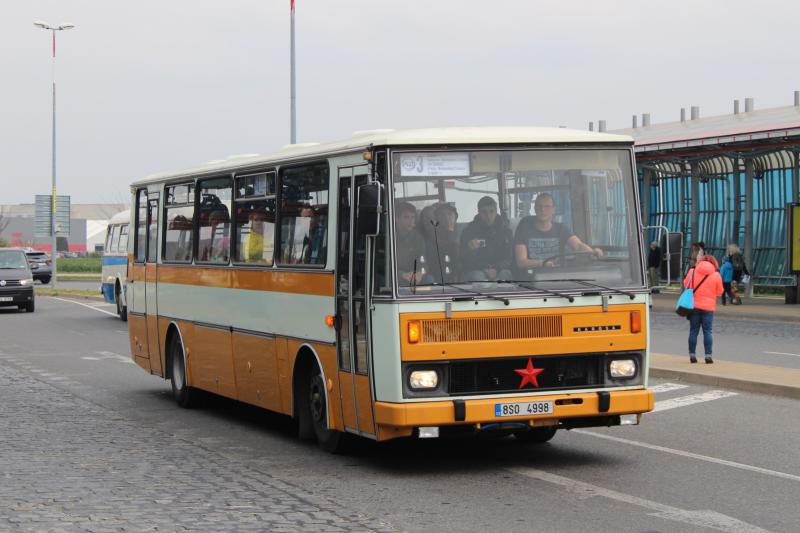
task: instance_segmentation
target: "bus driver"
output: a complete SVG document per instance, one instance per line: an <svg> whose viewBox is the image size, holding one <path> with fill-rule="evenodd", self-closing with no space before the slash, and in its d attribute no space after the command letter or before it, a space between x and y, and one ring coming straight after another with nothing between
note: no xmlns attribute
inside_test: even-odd
<svg viewBox="0 0 800 533"><path fill-rule="evenodd" d="M553 196L548 193L540 193L535 200L535 215L523 218L519 223L514 236L514 251L516 266L523 271L543 266L550 267L554 266L552 259L564 253L565 245L569 245L574 250L580 252L591 252L598 258L604 256L601 248L593 248L584 243L564 224L553 221L555 213L555 204Z"/></svg>

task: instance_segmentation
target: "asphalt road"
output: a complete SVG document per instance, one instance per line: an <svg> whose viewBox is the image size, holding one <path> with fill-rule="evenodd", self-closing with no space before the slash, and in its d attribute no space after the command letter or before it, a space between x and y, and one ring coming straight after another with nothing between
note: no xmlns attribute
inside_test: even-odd
<svg viewBox="0 0 800 533"><path fill-rule="evenodd" d="M96 291L99 296L101 294L99 290L101 283L99 280L89 281L73 281L57 280L57 286L60 288L66 289L87 290ZM50 286L49 284L44 286Z"/></svg>
<svg viewBox="0 0 800 533"><path fill-rule="evenodd" d="M129 362L127 332L108 305L70 302L41 297L34 315L0 310L0 400L4 404L0 426L0 530L112 528L182 530L281 530L518 531L795 531L800 521L800 458L796 444L800 439L800 401L661 381L650 383L657 386L657 412L646 415L641 426L561 432L547 445L525 446L510 438L495 440L405 441L365 446L351 456L331 456L295 439L288 419L223 399L209 398L202 409L183 410L171 401L168 385Z"/></svg>
<svg viewBox="0 0 800 533"><path fill-rule="evenodd" d="M800 323L756 320L736 320L715 316L713 324L713 358L740 362L744 362L791 368L800 368ZM687 320L672 313L651 313L651 350L658 353L688 356L688 340L689 324ZM702 332L698 336L697 353L701 361L704 353Z"/></svg>

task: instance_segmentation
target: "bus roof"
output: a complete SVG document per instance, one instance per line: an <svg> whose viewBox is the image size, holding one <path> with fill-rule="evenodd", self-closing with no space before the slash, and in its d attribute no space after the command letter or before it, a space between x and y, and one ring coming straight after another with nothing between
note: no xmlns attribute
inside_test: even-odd
<svg viewBox="0 0 800 533"><path fill-rule="evenodd" d="M110 225L114 224L129 223L130 221L130 209L119 212L112 216L108 223Z"/></svg>
<svg viewBox="0 0 800 533"><path fill-rule="evenodd" d="M388 129L356 131L350 139L326 143L303 143L284 146L280 151L265 155L255 154L244 154L231 156L224 160L212 160L200 166L175 172L167 172L150 175L131 184L137 186L153 182L248 169L279 162L358 150L371 146L427 146L485 144L553 144L616 143L629 145L633 143L633 138L629 136L552 127L450 127L438 128L395 130Z"/></svg>

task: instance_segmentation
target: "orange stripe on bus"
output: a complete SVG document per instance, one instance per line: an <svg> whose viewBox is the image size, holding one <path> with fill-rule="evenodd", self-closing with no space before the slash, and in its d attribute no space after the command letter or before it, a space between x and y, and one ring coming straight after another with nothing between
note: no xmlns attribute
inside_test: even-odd
<svg viewBox="0 0 800 533"><path fill-rule="evenodd" d="M241 270L226 268L180 267L165 265L158 265L158 282L219 288L225 288L269 291L324 296L334 296L334 277L332 273L324 272L301 272L258 270ZM136 266L132 278L138 279Z"/></svg>

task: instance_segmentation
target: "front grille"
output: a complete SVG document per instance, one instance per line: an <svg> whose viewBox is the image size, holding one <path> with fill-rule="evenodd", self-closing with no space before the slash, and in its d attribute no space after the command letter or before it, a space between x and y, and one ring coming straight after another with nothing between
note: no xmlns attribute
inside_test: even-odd
<svg viewBox="0 0 800 533"><path fill-rule="evenodd" d="M5 280L5 284L0 284L0 288L5 287L17 287L21 286L21 284L20 280Z"/></svg>
<svg viewBox="0 0 800 533"><path fill-rule="evenodd" d="M540 316L506 317L452 319L429 319L421 321L421 343L465 342L470 341L524 339L562 337L562 319L560 315L542 315Z"/></svg>
<svg viewBox="0 0 800 533"><path fill-rule="evenodd" d="M528 385L523 389L518 389L523 378L513 370L526 368L528 358L495 359L453 362L449 366L448 393L456 395L491 393L533 392L542 390L599 387L604 385L603 357L600 353L580 355L531 357L533 367L545 370L537 376L539 387Z"/></svg>

